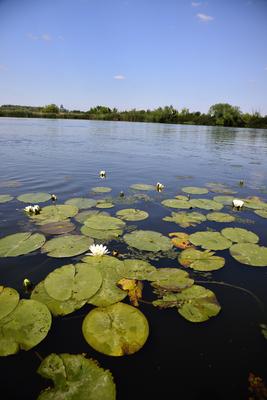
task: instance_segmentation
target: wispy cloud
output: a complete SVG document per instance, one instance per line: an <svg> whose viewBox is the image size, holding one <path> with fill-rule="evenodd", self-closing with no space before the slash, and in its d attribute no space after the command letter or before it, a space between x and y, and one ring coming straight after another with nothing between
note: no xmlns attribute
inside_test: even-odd
<svg viewBox="0 0 267 400"><path fill-rule="evenodd" d="M124 75L120 74L116 75L113 77L115 80L125 80L126 78Z"/></svg>
<svg viewBox="0 0 267 400"><path fill-rule="evenodd" d="M42 34L40 38L45 41L51 41L52 39L52 38L49 34L45 33L46 34Z"/></svg>
<svg viewBox="0 0 267 400"><path fill-rule="evenodd" d="M44 33L40 35L36 35L32 33L27 33L27 38L31 40L38 41L38 40L48 42L53 40L51 39L53 39L51 35L47 33Z"/></svg>
<svg viewBox="0 0 267 400"><path fill-rule="evenodd" d="M203 22L209 22L215 19L214 18L214 17L211 16L206 14L200 13L198 13L197 16L198 19Z"/></svg>
<svg viewBox="0 0 267 400"><path fill-rule="evenodd" d="M191 3L192 7L197 7L201 6L202 3L200 2L194 2L194 1Z"/></svg>

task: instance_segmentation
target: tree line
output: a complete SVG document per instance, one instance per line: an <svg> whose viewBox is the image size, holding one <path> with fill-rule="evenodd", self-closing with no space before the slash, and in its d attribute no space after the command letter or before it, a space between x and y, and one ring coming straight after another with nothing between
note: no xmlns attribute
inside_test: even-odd
<svg viewBox="0 0 267 400"><path fill-rule="evenodd" d="M211 106L208 113L192 112L188 109L184 108L179 111L172 106L159 107L152 110L139 110L135 109L123 111L117 109L104 106L91 107L88 111L72 110L66 110L62 104L59 108L56 104L50 104L43 107L39 107L15 105L4 105L0 106L0 117L52 118L73 119L103 120L112 121L149 122L175 124L201 125L237 127L258 128L267 128L267 115L263 116L258 112L251 113L243 113L239 107L233 106L227 103L218 103Z"/></svg>

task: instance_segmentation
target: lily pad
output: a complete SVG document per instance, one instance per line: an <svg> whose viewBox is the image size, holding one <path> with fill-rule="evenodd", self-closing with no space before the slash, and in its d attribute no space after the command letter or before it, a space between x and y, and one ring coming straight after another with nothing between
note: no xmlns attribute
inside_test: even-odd
<svg viewBox="0 0 267 400"><path fill-rule="evenodd" d="M76 206L63 204L65 205L53 205L42 208L40 214L35 215L31 215L30 218L36 222L37 224L44 225L49 223L60 222L72 217L73 217L78 213L78 209Z"/></svg>
<svg viewBox="0 0 267 400"><path fill-rule="evenodd" d="M5 195L0 195L0 203L5 203L11 201L14 197L11 196L7 194L3 194Z"/></svg>
<svg viewBox="0 0 267 400"><path fill-rule="evenodd" d="M17 199L18 200L25 203L41 203L50 200L51 196L50 194L42 192L37 192L35 193L29 193L18 196Z"/></svg>
<svg viewBox="0 0 267 400"><path fill-rule="evenodd" d="M91 190L92 192L97 193L107 193L112 191L112 188L108 187L93 187Z"/></svg>
<svg viewBox="0 0 267 400"><path fill-rule="evenodd" d="M254 213L262 217L263 218L267 218L267 210L257 210L253 211L256 212Z"/></svg>
<svg viewBox="0 0 267 400"><path fill-rule="evenodd" d="M143 191L149 191L154 190L156 189L154 185L146 184L141 184L137 183L139 184L134 184L129 187L132 189Z"/></svg>
<svg viewBox="0 0 267 400"><path fill-rule="evenodd" d="M68 220L64 220L59 222L54 222L46 224L40 226L40 231L46 234L54 235L58 235L65 234L71 232L76 228L74 224Z"/></svg>
<svg viewBox="0 0 267 400"><path fill-rule="evenodd" d="M110 216L110 214L108 212L95 210L89 210L87 211L83 211L78 213L74 218L77 222L82 223L89 217L93 215L101 215Z"/></svg>
<svg viewBox="0 0 267 400"><path fill-rule="evenodd" d="M51 257L61 258L66 257L72 257L83 253L88 250L90 245L93 244L93 239L87 237L82 235L64 235L50 240L46 242L42 248L42 252L47 253Z"/></svg>
<svg viewBox="0 0 267 400"><path fill-rule="evenodd" d="M224 228L221 232L224 237L225 235L225 237L233 242L244 243L256 243L259 241L259 237L254 233L245 229L241 228Z"/></svg>
<svg viewBox="0 0 267 400"><path fill-rule="evenodd" d="M165 200L164 200L160 203L163 204L165 206L172 208L188 209L192 208L192 206L188 200L172 199L167 199Z"/></svg>
<svg viewBox="0 0 267 400"><path fill-rule="evenodd" d="M192 212L188 213L184 212L172 212L171 217L168 216L163 218L164 221L173 222L177 224L181 227L186 228L192 226L197 226L195 225L202 223L200 222L206 221L206 217L202 214L197 212Z"/></svg>
<svg viewBox="0 0 267 400"><path fill-rule="evenodd" d="M18 233L6 236L0 239L0 257L13 257L27 254L36 250L40 248L45 242L45 236L41 234L37 233L27 232Z"/></svg>
<svg viewBox="0 0 267 400"><path fill-rule="evenodd" d="M203 322L207 320L211 317L215 316L219 313L221 308L214 293L210 290L198 285L193 285L193 286L184 290L180 293L172 293L164 295L162 299L154 301L152 305L162 308L177 307L178 313L184 317L187 320L194 323L199 322Z"/></svg>
<svg viewBox="0 0 267 400"><path fill-rule="evenodd" d="M211 192L217 193L228 194L233 194L238 193L225 185L221 183L213 182L209 182L211 183L208 183L204 186L207 186Z"/></svg>
<svg viewBox="0 0 267 400"><path fill-rule="evenodd" d="M146 318L141 311L134 307L123 303L117 303L104 308L96 308L89 312L83 321L82 330L86 341L97 351L110 356L121 356L135 353L143 347L149 335L149 326Z"/></svg>
<svg viewBox="0 0 267 400"><path fill-rule="evenodd" d="M104 240L109 241L118 238L123 232L123 230L117 229L107 230L93 229L85 225L84 224L81 228L81 232L83 235L88 236L92 238L100 240Z"/></svg>
<svg viewBox="0 0 267 400"><path fill-rule="evenodd" d="M171 237L171 240L174 246L178 248L183 249L190 247L192 247L192 245L189 241L189 234L182 232L171 232L173 233L169 233L169 237Z"/></svg>
<svg viewBox="0 0 267 400"><path fill-rule="evenodd" d="M184 195L178 195L174 197L176 198L175 199L181 200L188 201L188 197Z"/></svg>
<svg viewBox="0 0 267 400"><path fill-rule="evenodd" d="M146 219L150 216L149 215L147 212L141 210L135 209L124 209L117 212L116 215L120 218L127 221L138 221Z"/></svg>
<svg viewBox="0 0 267 400"><path fill-rule="evenodd" d="M97 203L96 200L87 198L71 198L65 202L65 204L70 205L76 206L79 209L86 209L94 207Z"/></svg>
<svg viewBox="0 0 267 400"><path fill-rule="evenodd" d="M245 207L259 210L259 209L263 209L267 210L267 203L263 202L259 197L254 197L256 196L247 199L244 199L244 205Z"/></svg>
<svg viewBox="0 0 267 400"><path fill-rule="evenodd" d="M100 200L102 201L98 201L96 207L96 208L100 209L104 209L113 208L114 206L115 205L111 202L106 201L104 200Z"/></svg>
<svg viewBox="0 0 267 400"><path fill-rule="evenodd" d="M210 232L206 231L200 232L202 231L191 234L189 237L190 242L196 246L200 246L204 249L213 250L223 250L229 248L232 244L233 243L218 232Z"/></svg>
<svg viewBox="0 0 267 400"><path fill-rule="evenodd" d="M234 199L234 197L232 196L215 196L214 195L213 200L224 205L232 205L232 203Z"/></svg>
<svg viewBox="0 0 267 400"><path fill-rule="evenodd" d="M195 270L200 271L212 271L220 269L225 265L225 258L214 255L215 253L208 250L202 251L197 250L192 248L188 248L181 252L178 257L178 260L181 265L185 267L189 267Z"/></svg>
<svg viewBox="0 0 267 400"><path fill-rule="evenodd" d="M19 302L19 296L18 292L14 289L8 287L0 286L0 320L9 314L15 309Z"/></svg>
<svg viewBox="0 0 267 400"><path fill-rule="evenodd" d="M217 222L223 223L232 222L235 220L235 217L229 214L220 212L213 212L206 215L207 219L207 220Z"/></svg>
<svg viewBox="0 0 267 400"><path fill-rule="evenodd" d="M15 309L5 317L0 320L0 356L5 356L17 353L21 349L28 350L40 343L46 336L50 329L52 320L51 315L47 307L43 304L34 300L20 300L20 301Z"/></svg>
<svg viewBox="0 0 267 400"><path fill-rule="evenodd" d="M207 199L191 199L189 202L192 208L193 207L194 207L207 210L220 210L223 208L223 204L217 202L213 200Z"/></svg>
<svg viewBox="0 0 267 400"><path fill-rule="evenodd" d="M182 191L190 194L199 194L199 195L203 194L207 194L208 192L209 191L205 188L199 187L184 187L183 186Z"/></svg>
<svg viewBox="0 0 267 400"><path fill-rule="evenodd" d="M127 244L132 247L136 248L140 250L150 251L152 252L167 251L171 249L173 245L170 239L164 236L160 232L141 230L137 230L133 232L124 235L124 239Z"/></svg>
<svg viewBox="0 0 267 400"><path fill-rule="evenodd" d="M67 400L115 400L116 396L116 388L113 379L112 374L107 370L102 369L97 362L91 359L87 359L84 355L62 354L51 354L43 360L38 369L37 372L46 379L50 379L54 382L54 387L49 387L46 389L39 395L37 400L58 400L62 399Z"/></svg>
<svg viewBox="0 0 267 400"><path fill-rule="evenodd" d="M114 230L112 229L120 230L124 228L126 224L125 223L125 222L118 218L108 216L100 215L95 215L88 217L84 222L85 225L90 228L98 230Z"/></svg>
<svg viewBox="0 0 267 400"><path fill-rule="evenodd" d="M256 245L258 244L250 243L237 243L232 246L229 251L230 251L231 256L239 262L243 264L262 267L267 266L267 247Z"/></svg>
<svg viewBox="0 0 267 400"><path fill-rule="evenodd" d="M137 259L132 259L130 260L124 260L124 266L122 274L125 278L131 279L142 280L152 280L154 279L152 273L156 271L156 268L149 263L149 262Z"/></svg>
<svg viewBox="0 0 267 400"><path fill-rule="evenodd" d="M190 287L194 284L194 280L190 278L187 272L180 269L174 268L159 268L152 273L150 278L153 282L150 284L155 288L161 290L175 292L180 292L186 288Z"/></svg>

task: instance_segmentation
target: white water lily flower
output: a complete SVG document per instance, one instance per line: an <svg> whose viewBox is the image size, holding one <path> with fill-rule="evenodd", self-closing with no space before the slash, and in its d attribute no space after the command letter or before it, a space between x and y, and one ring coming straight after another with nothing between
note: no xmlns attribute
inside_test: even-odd
<svg viewBox="0 0 267 400"><path fill-rule="evenodd" d="M234 199L232 202L233 207L238 208L242 208L244 205L244 201L243 201L239 199Z"/></svg>
<svg viewBox="0 0 267 400"><path fill-rule="evenodd" d="M26 206L24 209L25 212L29 213L33 213L33 211L34 213L33 206Z"/></svg>
<svg viewBox="0 0 267 400"><path fill-rule="evenodd" d="M158 182L157 181L156 188L158 192L160 192L164 189L164 185L162 183Z"/></svg>
<svg viewBox="0 0 267 400"><path fill-rule="evenodd" d="M106 171L105 170L101 170L99 173L99 177L102 179L106 177Z"/></svg>
<svg viewBox="0 0 267 400"><path fill-rule="evenodd" d="M109 252L106 246L102 245L103 244L97 245L94 244L90 246L89 249L91 253L86 253L87 255L94 256L102 256L109 253Z"/></svg>

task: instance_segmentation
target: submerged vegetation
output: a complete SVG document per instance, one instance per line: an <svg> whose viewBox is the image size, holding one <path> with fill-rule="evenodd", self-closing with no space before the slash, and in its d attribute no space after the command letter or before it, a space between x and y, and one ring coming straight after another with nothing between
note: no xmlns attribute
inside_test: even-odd
<svg viewBox="0 0 267 400"><path fill-rule="evenodd" d="M267 128L267 115L263 116L257 111L251 113L243 113L238 107L225 103L218 103L211 106L207 114L196 111L194 112L185 107L179 111L172 106L159 107L152 110L136 109L120 111L115 108L111 108L104 106L91 107L88 111L74 110L67 110L62 105L59 107L54 104L50 104L43 107L39 107L15 105L4 105L0 106L0 117L15 117L38 118L84 119L89 120L124 121L135 122L143 122L160 123L177 124L200 125L238 127L255 128Z"/></svg>

